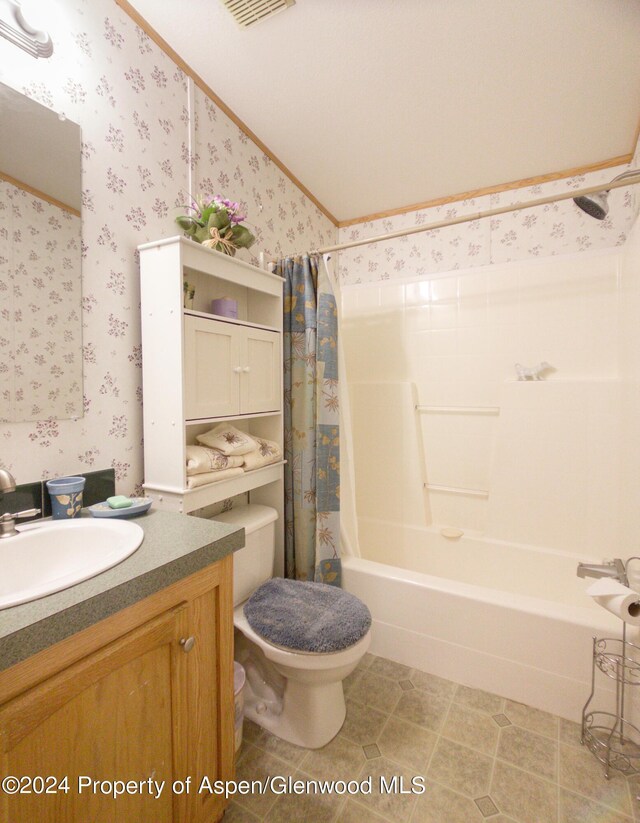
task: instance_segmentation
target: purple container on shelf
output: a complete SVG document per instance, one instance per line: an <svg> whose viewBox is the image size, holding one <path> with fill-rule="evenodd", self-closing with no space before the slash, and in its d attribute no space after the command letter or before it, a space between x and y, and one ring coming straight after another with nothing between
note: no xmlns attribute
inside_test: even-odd
<svg viewBox="0 0 640 823"><path fill-rule="evenodd" d="M217 299L213 299L211 303L211 312L217 315L235 319L238 317L238 301L225 297Z"/></svg>

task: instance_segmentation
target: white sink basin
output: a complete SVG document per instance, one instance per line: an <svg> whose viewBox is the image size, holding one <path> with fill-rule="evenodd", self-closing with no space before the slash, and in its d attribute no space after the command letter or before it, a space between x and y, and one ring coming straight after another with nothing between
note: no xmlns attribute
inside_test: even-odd
<svg viewBox="0 0 640 823"><path fill-rule="evenodd" d="M116 565L132 554L143 542L144 532L139 525L127 520L83 519L67 521L38 521L18 527L19 535L0 540L0 609L31 601L52 593L60 591L96 575Z"/></svg>

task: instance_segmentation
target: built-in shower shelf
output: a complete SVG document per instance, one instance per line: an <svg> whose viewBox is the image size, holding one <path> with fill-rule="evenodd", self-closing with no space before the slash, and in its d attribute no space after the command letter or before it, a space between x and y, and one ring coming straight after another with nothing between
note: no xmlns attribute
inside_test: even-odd
<svg viewBox="0 0 640 823"><path fill-rule="evenodd" d="M416 405L416 412L427 414L449 414L472 415L499 415L500 411L500 407L486 406L462 406Z"/></svg>
<svg viewBox="0 0 640 823"><path fill-rule="evenodd" d="M456 495L477 497L485 499L489 497L489 490L473 489L428 483L424 483L424 488L428 490L443 493Z"/></svg>

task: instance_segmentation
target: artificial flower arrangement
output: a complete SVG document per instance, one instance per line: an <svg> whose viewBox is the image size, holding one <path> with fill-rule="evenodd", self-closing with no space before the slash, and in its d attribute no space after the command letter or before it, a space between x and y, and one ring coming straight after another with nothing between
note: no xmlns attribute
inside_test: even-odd
<svg viewBox="0 0 640 823"><path fill-rule="evenodd" d="M176 221L188 236L205 246L227 254L233 256L238 248L249 248L255 241L255 237L246 227L241 225L242 221L246 219L246 215L242 214L239 203L231 201L218 195L208 199L199 195L192 200L192 205L185 207L190 213L176 217Z"/></svg>

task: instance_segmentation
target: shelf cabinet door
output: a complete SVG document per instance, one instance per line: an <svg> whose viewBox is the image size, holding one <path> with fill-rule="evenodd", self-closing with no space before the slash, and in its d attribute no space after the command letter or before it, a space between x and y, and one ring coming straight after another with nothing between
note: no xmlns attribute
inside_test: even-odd
<svg viewBox="0 0 640 823"><path fill-rule="evenodd" d="M229 323L191 316L185 316L184 332L185 336L185 362L184 366L185 384L185 413L187 419L195 419L238 415L240 382L239 362L240 362L238 327Z"/></svg>
<svg viewBox="0 0 640 823"><path fill-rule="evenodd" d="M282 397L280 335L276 332L249 328L243 329L240 353L242 371L240 377L240 414L246 414L273 411L278 411L281 407Z"/></svg>

